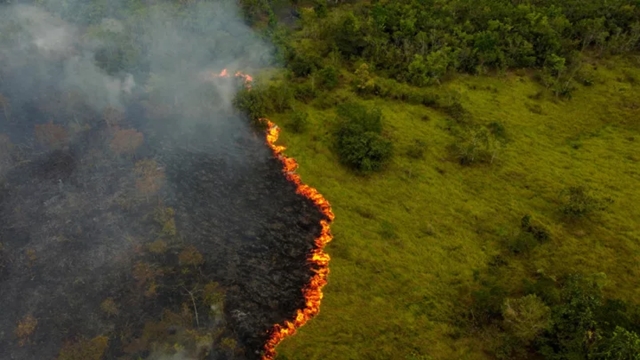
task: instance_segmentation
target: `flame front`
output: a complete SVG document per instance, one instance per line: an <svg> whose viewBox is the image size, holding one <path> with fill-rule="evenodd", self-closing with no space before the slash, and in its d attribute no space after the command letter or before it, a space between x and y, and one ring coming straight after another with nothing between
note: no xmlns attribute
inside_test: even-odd
<svg viewBox="0 0 640 360"><path fill-rule="evenodd" d="M323 296L322 289L326 284L329 271L328 265L330 258L323 250L326 244L333 239L330 229L330 224L335 218L329 203L316 189L303 183L300 177L295 171L298 167L297 161L284 155L285 147L281 145L276 145L281 129L274 123L264 118L260 120L267 125L266 136L266 141L276 158L280 160L283 166L283 172L288 180L296 185L296 192L312 201L326 218L320 221L321 233L315 240L315 247L307 260L314 266L314 274L303 291L305 302L305 307L297 310L294 318L281 324L276 324L270 332L270 336L264 347L263 360L273 360L276 354L275 348L283 339L294 334L297 328L301 327L310 319L319 313L320 305ZM249 89L253 79L250 75L244 74L238 71L234 75L244 79L245 84ZM228 77L227 69L223 69L217 77Z"/></svg>

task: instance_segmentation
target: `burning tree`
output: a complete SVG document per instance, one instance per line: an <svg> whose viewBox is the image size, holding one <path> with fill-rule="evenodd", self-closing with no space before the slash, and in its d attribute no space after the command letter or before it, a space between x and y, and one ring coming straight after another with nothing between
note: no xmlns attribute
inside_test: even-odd
<svg viewBox="0 0 640 360"><path fill-rule="evenodd" d="M35 125L35 135L36 139L41 145L52 148L57 148L62 146L67 143L69 138L68 133L64 127L60 125L54 124L51 122L44 124L39 124Z"/></svg>
<svg viewBox="0 0 640 360"><path fill-rule="evenodd" d="M139 132L134 129L116 129L113 137L110 143L110 147L112 151L118 155L127 154L133 154L136 150L143 142L144 138L143 134Z"/></svg>

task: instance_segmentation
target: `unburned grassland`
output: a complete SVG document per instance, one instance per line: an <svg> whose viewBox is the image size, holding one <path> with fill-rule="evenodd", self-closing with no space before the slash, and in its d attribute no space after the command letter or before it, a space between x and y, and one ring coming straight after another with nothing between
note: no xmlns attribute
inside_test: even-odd
<svg viewBox="0 0 640 360"><path fill-rule="evenodd" d="M326 248L331 257L330 276L320 314L277 348L282 359L488 359L484 352L493 346L492 334L469 328L464 318L477 274L488 272L488 263L497 254L505 254L505 242L517 232L522 216L528 214L548 228L552 239L523 256L509 255L502 282L514 294L521 294L522 280L542 271L552 277L574 272L589 273L604 272L607 276L606 294L629 301L640 297L637 281L640 275L640 207L640 112L640 69L624 59L587 66L595 81L592 86L578 86L571 100L557 100L523 72L487 77L460 76L440 88L443 94L454 89L475 123L486 125L495 121L503 126L507 141L492 164L463 166L453 160L447 147L457 140L450 129L455 127L445 114L427 107L374 98L361 101L383 110L385 133L394 141L395 155L385 170L367 177L358 176L341 166L331 147L335 110L321 110L296 102L295 108L309 113L307 130L300 135L286 129L290 114L278 114L271 119L284 127L280 142L288 147L287 154L298 160L303 181L315 187L332 203L336 216L332 229L336 239ZM582 221L565 221L560 214L560 192L567 187L585 185L599 195L614 200L606 210ZM406 155L417 139L425 142L424 157ZM345 99L358 99L346 85L331 94Z"/></svg>

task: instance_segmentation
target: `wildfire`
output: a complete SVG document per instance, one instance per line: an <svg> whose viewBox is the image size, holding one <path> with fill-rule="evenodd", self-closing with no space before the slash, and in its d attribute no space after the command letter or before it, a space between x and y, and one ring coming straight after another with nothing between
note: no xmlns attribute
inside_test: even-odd
<svg viewBox="0 0 640 360"><path fill-rule="evenodd" d="M321 233L315 240L315 247L307 260L310 264L315 265L314 273L309 283L303 290L305 302L305 307L297 310L294 318L290 321L286 321L282 324L276 324L270 332L270 336L264 347L263 360L273 360L276 354L275 348L283 339L294 334L296 330L313 317L318 314L323 296L322 289L326 284L329 271L328 265L330 258L323 250L326 244L332 240L332 235L330 231L330 223L335 217L328 201L314 188L303 183L299 175L295 172L298 167L296 160L284 155L285 147L281 145L276 145L281 129L274 123L265 118L261 119L267 126L266 135L266 141L273 153L281 162L283 166L283 171L287 179L296 185L296 192L311 200L327 218L320 221ZM245 86L250 87L253 80L251 76L238 71L234 75L245 80ZM228 71L225 69L213 77L228 77Z"/></svg>

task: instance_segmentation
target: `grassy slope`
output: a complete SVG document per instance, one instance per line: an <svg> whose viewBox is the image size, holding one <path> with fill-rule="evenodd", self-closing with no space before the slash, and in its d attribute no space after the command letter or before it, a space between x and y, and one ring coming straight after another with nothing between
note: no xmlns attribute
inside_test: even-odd
<svg viewBox="0 0 640 360"><path fill-rule="evenodd" d="M329 126L334 117L332 110L319 111L309 107L311 126L305 134L297 135L285 130L280 142L288 146L288 154L298 159L303 180L319 189L332 202L336 215L333 231L336 239L326 248L332 257L331 273L320 315L278 347L284 359L405 359L411 352L438 359L485 359L482 349L492 342L472 334L459 334L451 320L463 310L460 299L473 282L473 270L484 271L488 259L504 249L499 236L517 229L521 216L528 213L550 226L553 241L535 249L527 261L510 261L512 279L504 279L516 288L523 278L542 268L550 276L573 271L592 273L602 271L608 275L610 294L627 299L640 298L637 280L640 275L640 207L640 134L639 85L628 80L628 73L640 79L640 70L620 61L615 67L600 66L596 73L599 80L592 88L579 87L571 101L532 100L527 97L539 91L540 87L527 78L511 74L500 77L460 77L447 85L463 94L462 102L480 123L502 121L511 141L499 156L499 162L490 166L464 167L448 160L445 148L453 139L447 130L443 115L432 109L376 99L367 102L383 109L386 128L396 144L396 155L386 171L368 178L355 176L340 166L330 148ZM561 222L557 213L558 192L566 186L585 184L614 199L615 203L593 222L568 226ZM425 160L413 160L403 154L415 138L428 142ZM540 104L543 114L537 114L527 109L533 104ZM272 119L286 125L287 114ZM431 120L421 120L427 114Z"/></svg>

